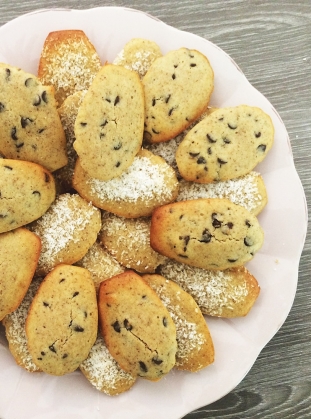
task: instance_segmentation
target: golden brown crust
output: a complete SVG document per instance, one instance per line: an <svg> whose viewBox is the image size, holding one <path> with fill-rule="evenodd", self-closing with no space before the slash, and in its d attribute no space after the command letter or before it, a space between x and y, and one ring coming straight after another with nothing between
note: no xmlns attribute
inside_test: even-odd
<svg viewBox="0 0 311 419"><path fill-rule="evenodd" d="M38 76L44 84L55 86L55 96L59 107L65 99L76 91L88 89L94 77L102 65L95 48L86 35L82 30L61 30L49 33L44 43L40 58L38 70Z"/></svg>

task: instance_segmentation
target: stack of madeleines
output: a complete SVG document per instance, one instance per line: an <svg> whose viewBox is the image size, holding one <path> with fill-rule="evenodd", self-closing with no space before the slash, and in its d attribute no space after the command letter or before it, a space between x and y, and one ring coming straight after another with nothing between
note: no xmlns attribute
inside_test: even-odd
<svg viewBox="0 0 311 419"><path fill-rule="evenodd" d="M195 372L214 363L214 345L208 326L208 316L229 318L247 315L259 295L260 287L245 265L263 245L264 234L257 217L268 202L263 178L254 169L265 157L273 144L274 130L270 117L261 109L244 104L228 108L214 108L209 105L214 86L214 72L207 58L197 50L182 48L163 54L155 42L145 39L130 39L112 62L103 64L94 46L82 30L65 30L50 33L44 42L36 76L5 63L0 64L0 242L2 250L0 256L0 319L4 325L10 350L18 365L31 372L37 371L60 376L79 369L94 387L109 395L119 394L131 388L139 377L157 382L173 368Z"/></svg>

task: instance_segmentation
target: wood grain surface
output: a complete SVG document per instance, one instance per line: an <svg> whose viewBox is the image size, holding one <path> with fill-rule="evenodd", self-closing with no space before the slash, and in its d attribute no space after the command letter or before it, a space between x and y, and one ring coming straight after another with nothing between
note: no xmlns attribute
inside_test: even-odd
<svg viewBox="0 0 311 419"><path fill-rule="evenodd" d="M100 6L123 6L135 8L149 13L174 27L194 33L215 43L229 54L237 63L251 83L270 100L281 116L287 128L291 141L296 168L301 180L307 197L309 212L311 199L311 17L311 0L164 0L153 1L135 0L131 1L109 0L104 1L69 0L65 2L46 0L12 1L0 0L0 25L22 14L39 8L60 7L82 9ZM262 351L254 365L242 382L229 394L216 402L188 414L184 419L212 419L216 418L245 419L288 419L293 418L306 419L311 417L311 276L311 242L309 229L301 259L297 294L291 311L286 321L278 332Z"/></svg>

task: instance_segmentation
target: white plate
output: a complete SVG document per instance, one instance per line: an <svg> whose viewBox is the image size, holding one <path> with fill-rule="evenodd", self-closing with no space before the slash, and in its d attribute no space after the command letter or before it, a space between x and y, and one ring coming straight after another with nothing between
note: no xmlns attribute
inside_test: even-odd
<svg viewBox="0 0 311 419"><path fill-rule="evenodd" d="M8 350L3 331L0 337L0 417L4 419L22 419L95 419L99 418L114 419L177 419L195 409L217 400L232 390L243 378L252 366L261 350L274 335L286 319L292 305L296 291L299 261L305 238L307 225L307 208L303 190L294 166L290 143L286 129L275 109L247 80L233 60L219 48L206 40L192 34L175 29L144 13L129 9L112 7L105 7L81 11L58 9L37 11L14 20L0 28L0 60L36 74L39 56L45 39L49 32L62 29L82 29L94 44L103 61L112 61L127 41L134 37L148 38L158 42L163 53L183 46L199 50L208 57L215 72L215 87L210 104L217 106L234 106L242 103L260 107L271 116L275 127L275 144L265 160L257 168L263 176L268 192L269 204L258 218L265 232L265 244L248 266L261 285L261 293L254 307L246 318L230 320L208 318L208 322L215 345L216 360L213 365L196 374L174 371L157 383L139 380L130 391L116 397L109 397L95 390L79 372L60 377L54 377L41 373L30 374L16 365Z"/></svg>

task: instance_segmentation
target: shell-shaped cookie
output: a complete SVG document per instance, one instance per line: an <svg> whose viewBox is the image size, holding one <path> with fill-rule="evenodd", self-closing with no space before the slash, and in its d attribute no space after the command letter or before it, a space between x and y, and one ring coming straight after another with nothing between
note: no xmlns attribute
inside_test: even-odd
<svg viewBox="0 0 311 419"><path fill-rule="evenodd" d="M48 209L55 199L55 184L52 174L39 165L30 162L7 159L0 159L0 233L12 230L27 224L41 217Z"/></svg>
<svg viewBox="0 0 311 419"><path fill-rule="evenodd" d="M205 198L225 198L238 205L242 206L255 215L258 215L266 205L268 200L266 188L262 176L258 173L252 170L251 172L241 177L224 181L215 182L215 183L204 184L182 180L179 182L179 193L176 199L177 201L181 201Z"/></svg>
<svg viewBox="0 0 311 419"><path fill-rule="evenodd" d="M5 315L14 311L19 305L23 299L34 275L40 254L41 242L38 236L24 228L19 228L8 232L0 234L0 287L0 321Z"/></svg>
<svg viewBox="0 0 311 419"><path fill-rule="evenodd" d="M124 267L120 265L120 264L99 242L95 242L90 248L83 258L76 263L75 265L88 269L92 276L97 291L101 282L107 279L120 273L124 272Z"/></svg>
<svg viewBox="0 0 311 419"><path fill-rule="evenodd" d="M143 82L145 94L146 109L144 139L149 142L156 143L169 140L173 138L185 129L206 110L214 85L214 73L207 58L198 51L185 48L172 51L154 61L149 70L143 78Z"/></svg>
<svg viewBox="0 0 311 419"><path fill-rule="evenodd" d="M120 394L130 389L134 384L137 378L121 369L106 347L103 337L99 334L96 341L91 349L87 359L80 364L80 370L92 385L98 390L112 396Z"/></svg>
<svg viewBox="0 0 311 419"><path fill-rule="evenodd" d="M159 46L153 41L147 39L139 38L134 38L124 45L124 46L115 59L114 58L113 64L122 66L133 71L137 72L141 79L149 69L152 63L158 58L162 56L161 50Z"/></svg>
<svg viewBox="0 0 311 419"><path fill-rule="evenodd" d="M133 163L120 177L106 181L102 181L90 177L83 169L80 164L80 159L78 159L75 169L73 184L74 187L83 198L90 201L97 207L113 213L121 217L134 218L150 216L153 210L159 206L174 201L178 193L178 182L174 171L161 157L153 155L150 151L142 149L135 158Z"/></svg>
<svg viewBox="0 0 311 419"><path fill-rule="evenodd" d="M9 349L17 364L30 372L37 372L41 370L33 361L28 349L26 333L25 328L26 320L29 308L43 278L34 278L32 281L23 300L17 309L3 318L2 322L5 328L5 332L9 345Z"/></svg>
<svg viewBox="0 0 311 419"><path fill-rule="evenodd" d="M36 271L38 275L45 275L59 263L72 264L80 260L94 243L101 226L101 216L100 211L78 195L63 194L58 196L54 203L44 215L30 226L30 229L40 237L42 245L41 253Z"/></svg>
<svg viewBox="0 0 311 419"><path fill-rule="evenodd" d="M142 144L144 124L144 96L142 83L136 73L121 66L107 64L100 69L87 92L79 109L75 124L75 138L74 147L80 159L82 168L92 177L102 180L108 180L120 176L132 163Z"/></svg>
<svg viewBox="0 0 311 419"><path fill-rule="evenodd" d="M117 216L110 213L105 213L102 218L102 228L100 234L100 241L105 247L119 262L119 263L127 268L135 270L141 273L153 273L159 265L165 261L165 257L153 250L150 245L150 228L151 220L148 218L143 218L129 219Z"/></svg>
<svg viewBox="0 0 311 419"><path fill-rule="evenodd" d="M206 367L214 362L214 346L210 332L203 316L197 304L191 295L174 282L167 279L160 275L144 275L143 278L155 291L159 296L161 300L168 310L176 326L176 335L177 343L176 362L175 367L178 369L196 372Z"/></svg>
<svg viewBox="0 0 311 419"><path fill-rule="evenodd" d="M176 162L181 175L185 180L201 183L208 183L216 181L232 179L249 173L260 162L264 159L271 148L274 140L274 127L270 116L259 108L245 105L242 105L230 108L217 109L196 125L186 136L179 146L176 153Z"/></svg>
<svg viewBox="0 0 311 419"><path fill-rule="evenodd" d="M91 83L101 66L101 61L94 46L83 31L74 29L75 30L63 30L50 32L45 40L41 53L38 70L38 76L43 83L54 87L55 91L55 96L59 107L67 97L78 91L88 89Z"/></svg>
<svg viewBox="0 0 311 419"><path fill-rule="evenodd" d="M186 265L167 258L165 263L159 267L158 272L166 278L175 282L188 293L193 297L203 314L211 316L229 318L242 317L247 315L255 303L260 293L260 288L258 282L254 276L243 266L231 268L224 270L207 270Z"/></svg>
<svg viewBox="0 0 311 419"><path fill-rule="evenodd" d="M256 217L244 208L225 199L200 199L189 201L183 201L166 205L156 209L152 215L150 238L151 246L160 253L179 262L205 269L225 269L235 266L240 266L252 259L255 254L263 245L264 234Z"/></svg>
<svg viewBox="0 0 311 419"><path fill-rule="evenodd" d="M54 375L62 375L75 371L87 357L97 337L98 320L96 294L95 287L90 274L86 269L74 266L60 264L44 278L30 306L26 322L26 334L28 341L28 348L34 363L46 373Z"/></svg>
<svg viewBox="0 0 311 419"><path fill-rule="evenodd" d="M53 87L49 86L45 86L33 75L15 67L0 63L0 89L1 93L0 104L0 151L6 158L30 161L41 165L52 171L64 166L67 162L65 143L65 136L57 110Z"/></svg>
<svg viewBox="0 0 311 419"><path fill-rule="evenodd" d="M98 301L100 325L105 342L111 354L122 368L134 376L139 376L151 380L157 380L161 378L172 369L175 363L176 346L176 328L168 311L152 288L137 274L133 271L127 271L101 283Z"/></svg>

